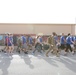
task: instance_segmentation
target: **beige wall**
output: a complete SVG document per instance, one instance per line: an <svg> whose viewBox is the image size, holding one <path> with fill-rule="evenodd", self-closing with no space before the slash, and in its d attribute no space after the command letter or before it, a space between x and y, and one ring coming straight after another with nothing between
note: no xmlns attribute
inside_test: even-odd
<svg viewBox="0 0 76 75"><path fill-rule="evenodd" d="M75 26L74 30L75 28L75 36L76 34L76 23Z"/></svg>
<svg viewBox="0 0 76 75"><path fill-rule="evenodd" d="M68 34L68 32L71 33L75 34L75 25L69 24L0 24L0 34L2 34L6 32L8 32L16 34L36 34L40 33L47 34L51 34L52 32L56 32L58 34L62 33L62 32L66 34Z"/></svg>
<svg viewBox="0 0 76 75"><path fill-rule="evenodd" d="M68 32L71 33L72 31L71 25L39 25L41 26L37 25L35 27L35 33L39 33L38 32L40 33L41 32L45 34L51 34L52 32L56 32L58 34L62 33L62 32L66 34L68 34Z"/></svg>
<svg viewBox="0 0 76 75"><path fill-rule="evenodd" d="M16 34L23 34L21 33L25 34L24 33L30 34L28 33L33 34L33 25L0 25L0 33L10 32L11 33L16 33L14 34L18 33Z"/></svg>

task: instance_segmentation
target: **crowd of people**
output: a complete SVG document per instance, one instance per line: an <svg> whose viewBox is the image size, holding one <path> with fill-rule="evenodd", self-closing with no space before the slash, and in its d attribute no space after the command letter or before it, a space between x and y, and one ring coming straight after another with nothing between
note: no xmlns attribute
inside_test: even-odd
<svg viewBox="0 0 76 75"><path fill-rule="evenodd" d="M62 50L66 51L65 52L64 55L67 55L68 52L72 52L70 53L75 54L76 48L76 36L73 35L69 33L68 34L65 38L65 36L63 32L62 34L59 38L58 35L54 32L53 31L51 35L48 36L50 37L46 38L48 39L43 41L42 35L39 35L35 38L34 38L30 36L27 37L26 35L19 35L17 38L17 47L16 51L19 53L21 53L22 50L25 54L28 54L30 49L31 51L32 49L32 54L34 55L36 51L41 52L39 53L45 52L47 53L45 53L48 58L49 51L50 52L56 55L56 56L60 56L61 49ZM13 35L8 33L6 34L5 35L4 41L5 45L4 49L2 49L2 52L7 53L8 53L12 54L14 50Z"/></svg>

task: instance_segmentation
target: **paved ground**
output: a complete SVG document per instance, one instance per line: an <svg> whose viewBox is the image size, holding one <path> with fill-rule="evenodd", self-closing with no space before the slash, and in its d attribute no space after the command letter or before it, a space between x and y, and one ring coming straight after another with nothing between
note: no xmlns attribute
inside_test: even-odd
<svg viewBox="0 0 76 75"><path fill-rule="evenodd" d="M76 75L76 54L74 55L73 55L69 53L68 56L63 56L63 54L59 57L57 57L51 54L48 54L51 56L47 57L46 58L45 53L41 54L37 52L35 53L37 54L33 55L30 53L27 55L23 54L25 53L17 54L19 53L14 53L13 55L5 54L1 52L0 53L0 75Z"/></svg>

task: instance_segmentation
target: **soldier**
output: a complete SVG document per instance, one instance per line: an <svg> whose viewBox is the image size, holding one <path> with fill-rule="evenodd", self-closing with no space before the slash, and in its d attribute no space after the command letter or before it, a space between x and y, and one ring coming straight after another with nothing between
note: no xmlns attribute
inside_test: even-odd
<svg viewBox="0 0 76 75"><path fill-rule="evenodd" d="M55 39L56 33L54 31L51 36L50 34L50 37L48 37L48 41L49 47L48 52L47 50L46 55L48 58L48 53L53 50L54 53L58 56L57 50L58 51L56 44L56 40Z"/></svg>
<svg viewBox="0 0 76 75"><path fill-rule="evenodd" d="M20 34L17 40L17 47L18 45L17 50L19 53L20 53L22 49L22 39Z"/></svg>

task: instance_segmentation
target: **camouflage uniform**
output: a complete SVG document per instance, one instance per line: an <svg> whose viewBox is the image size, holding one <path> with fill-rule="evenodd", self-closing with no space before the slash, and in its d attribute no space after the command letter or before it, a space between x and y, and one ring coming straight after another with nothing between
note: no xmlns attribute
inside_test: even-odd
<svg viewBox="0 0 76 75"><path fill-rule="evenodd" d="M48 36L48 40L49 48L47 52L46 51L46 56L48 56L48 54L52 49L53 51L53 53L57 55L57 45L56 47L54 36L50 36L49 38Z"/></svg>

